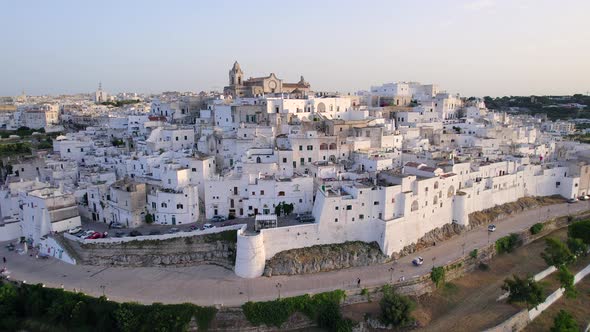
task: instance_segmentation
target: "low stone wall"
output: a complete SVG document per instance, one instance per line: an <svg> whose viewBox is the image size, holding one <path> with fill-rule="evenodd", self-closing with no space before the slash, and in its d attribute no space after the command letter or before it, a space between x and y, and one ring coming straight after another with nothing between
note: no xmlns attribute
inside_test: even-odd
<svg viewBox="0 0 590 332"><path fill-rule="evenodd" d="M236 251L236 230L231 229L219 232L202 234L183 234L179 236L166 235L147 239L143 237L136 239L130 238L120 239L114 238L101 241L77 241L66 238L69 249L74 251L78 258L76 263L90 265L121 266L138 267L161 266L188 266L206 264L213 264L233 269Z"/></svg>
<svg viewBox="0 0 590 332"><path fill-rule="evenodd" d="M505 321L498 325L489 329L483 331L485 332L517 332L522 330L530 323L528 310L524 309L519 312Z"/></svg>
<svg viewBox="0 0 590 332"><path fill-rule="evenodd" d="M309 247L284 251L277 254L268 261L267 259L264 274L265 276L280 275L290 275L323 272L346 268L382 264L388 261L390 258L383 254L376 242L370 243L356 241L338 244L320 245Z"/></svg>

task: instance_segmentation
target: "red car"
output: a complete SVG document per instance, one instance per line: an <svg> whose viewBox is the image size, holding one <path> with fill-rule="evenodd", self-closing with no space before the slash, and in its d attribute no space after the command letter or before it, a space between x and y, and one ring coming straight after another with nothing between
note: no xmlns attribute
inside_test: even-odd
<svg viewBox="0 0 590 332"><path fill-rule="evenodd" d="M103 234L99 232L96 232L92 234L86 239L99 239L103 237Z"/></svg>

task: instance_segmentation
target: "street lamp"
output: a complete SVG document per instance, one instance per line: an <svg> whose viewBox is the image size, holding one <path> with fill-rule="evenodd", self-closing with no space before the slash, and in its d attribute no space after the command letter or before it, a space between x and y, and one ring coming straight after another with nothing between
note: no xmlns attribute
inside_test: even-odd
<svg viewBox="0 0 590 332"><path fill-rule="evenodd" d="M390 272L390 282L393 283L393 279L394 271L395 270L393 266L392 266L388 269Z"/></svg>
<svg viewBox="0 0 590 332"><path fill-rule="evenodd" d="M105 294L105 290L106 286L104 285L100 285L99 287L100 287L102 291L102 295L104 298Z"/></svg>
<svg viewBox="0 0 590 332"><path fill-rule="evenodd" d="M466 243L465 242L461 245L462 247L462 255L465 256L465 249Z"/></svg>
<svg viewBox="0 0 590 332"><path fill-rule="evenodd" d="M433 257L432 260L432 266L434 269L434 265L436 258L436 257Z"/></svg>
<svg viewBox="0 0 590 332"><path fill-rule="evenodd" d="M281 295L281 291L282 285L281 283L277 283L276 286L276 287L278 291L278 298L280 301Z"/></svg>

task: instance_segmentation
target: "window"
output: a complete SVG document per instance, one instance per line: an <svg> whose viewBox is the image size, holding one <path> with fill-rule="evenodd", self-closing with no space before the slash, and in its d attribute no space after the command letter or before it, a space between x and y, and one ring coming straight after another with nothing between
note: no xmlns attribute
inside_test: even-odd
<svg viewBox="0 0 590 332"><path fill-rule="evenodd" d="M287 158L283 158L283 163L287 163Z"/></svg>
<svg viewBox="0 0 590 332"><path fill-rule="evenodd" d="M163 202L162 204L161 202L161 207L164 208L168 207L167 206L167 204Z"/></svg>
<svg viewBox="0 0 590 332"><path fill-rule="evenodd" d="M347 205L346 208L346 210L352 210L352 205Z"/></svg>
<svg viewBox="0 0 590 332"><path fill-rule="evenodd" d="M308 145L307 148L308 151L312 151L313 149L313 145Z"/></svg>
<svg viewBox="0 0 590 332"><path fill-rule="evenodd" d="M255 192L253 190L251 194L253 195L251 196L255 196Z"/></svg>
<svg viewBox="0 0 590 332"><path fill-rule="evenodd" d="M155 209L156 209L156 203L154 202L152 202L152 208Z"/></svg>
<svg viewBox="0 0 590 332"><path fill-rule="evenodd" d="M175 137L175 140L178 141L180 139L177 137Z"/></svg>
<svg viewBox="0 0 590 332"><path fill-rule="evenodd" d="M260 195L264 195L264 190L261 190L260 193Z"/></svg>
<svg viewBox="0 0 590 332"><path fill-rule="evenodd" d="M339 207L337 206L335 206L335 210L339 210Z"/></svg>
<svg viewBox="0 0 590 332"><path fill-rule="evenodd" d="M185 141L188 140L187 136L184 136L184 139Z"/></svg>
<svg viewBox="0 0 590 332"><path fill-rule="evenodd" d="M278 196L285 196L285 192L283 191L279 191Z"/></svg>
<svg viewBox="0 0 590 332"><path fill-rule="evenodd" d="M359 219L362 220L364 219L364 214L359 214Z"/></svg>
<svg viewBox="0 0 590 332"><path fill-rule="evenodd" d="M183 204L177 204L177 209L183 209Z"/></svg>
<svg viewBox="0 0 590 332"><path fill-rule="evenodd" d="M337 222L338 222L338 218L335 218L334 221Z"/></svg>
<svg viewBox="0 0 590 332"><path fill-rule="evenodd" d="M190 171L195 172L197 171L196 168L191 168L193 169Z"/></svg>
<svg viewBox="0 0 590 332"><path fill-rule="evenodd" d="M379 201L374 201L374 205L377 206L375 205L379 205Z"/></svg>
<svg viewBox="0 0 590 332"><path fill-rule="evenodd" d="M301 145L299 145L299 151L302 151L303 150L303 146Z"/></svg>

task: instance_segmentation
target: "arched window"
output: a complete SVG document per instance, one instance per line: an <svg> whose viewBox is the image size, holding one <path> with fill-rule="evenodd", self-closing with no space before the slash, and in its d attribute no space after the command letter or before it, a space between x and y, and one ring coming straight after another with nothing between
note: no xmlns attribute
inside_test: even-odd
<svg viewBox="0 0 590 332"><path fill-rule="evenodd" d="M438 202L438 197L435 195L433 199L433 203L435 206Z"/></svg>
<svg viewBox="0 0 590 332"><path fill-rule="evenodd" d="M183 209L183 204L177 204L177 209Z"/></svg>
<svg viewBox="0 0 590 332"><path fill-rule="evenodd" d="M450 186L448 190L447 197L452 197L454 194L455 193L454 186Z"/></svg>
<svg viewBox="0 0 590 332"><path fill-rule="evenodd" d="M261 158L259 157L256 158L256 163L261 163Z"/></svg>
<svg viewBox="0 0 590 332"><path fill-rule="evenodd" d="M324 103L322 102L320 102L317 107L317 111L320 112L324 112L326 111L326 107Z"/></svg>
<svg viewBox="0 0 590 332"><path fill-rule="evenodd" d="M327 150L328 148L328 144L326 143L321 143L320 146L320 150Z"/></svg>
<svg viewBox="0 0 590 332"><path fill-rule="evenodd" d="M419 204L417 200L416 200L412 203L411 208L412 213L413 211L417 211L419 208Z"/></svg>
<svg viewBox="0 0 590 332"><path fill-rule="evenodd" d="M331 150L335 150L337 149L337 145L336 143L332 143L329 145L329 149Z"/></svg>
<svg viewBox="0 0 590 332"><path fill-rule="evenodd" d="M167 206L167 204L163 202L162 204L161 202L161 207L164 208L168 207Z"/></svg>
<svg viewBox="0 0 590 332"><path fill-rule="evenodd" d="M434 189L438 189L439 188L439 184L437 180L434 184Z"/></svg>

